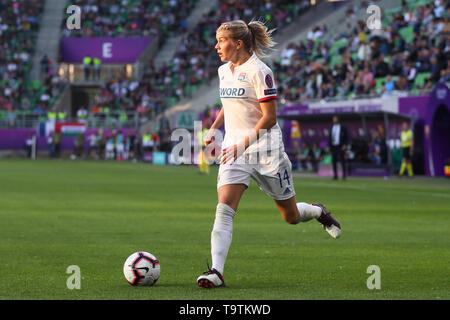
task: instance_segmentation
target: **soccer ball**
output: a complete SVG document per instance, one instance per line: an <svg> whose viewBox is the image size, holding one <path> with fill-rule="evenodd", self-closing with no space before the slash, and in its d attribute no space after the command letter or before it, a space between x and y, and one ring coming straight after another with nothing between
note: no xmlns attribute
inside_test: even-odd
<svg viewBox="0 0 450 320"><path fill-rule="evenodd" d="M142 251L134 253L127 258L124 264L124 268L123 269L126 280L133 286L150 286L154 285L160 276L160 264L156 257L150 253Z"/></svg>

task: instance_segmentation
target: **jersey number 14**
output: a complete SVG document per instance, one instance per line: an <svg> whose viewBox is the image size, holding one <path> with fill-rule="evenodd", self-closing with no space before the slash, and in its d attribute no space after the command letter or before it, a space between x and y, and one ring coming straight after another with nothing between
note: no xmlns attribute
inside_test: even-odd
<svg viewBox="0 0 450 320"><path fill-rule="evenodd" d="M283 180L286 180L287 181L287 185L290 185L290 181L289 176L287 168L284 172L283 177L283 179L281 173L277 173L279 179L280 187L281 188L283 188Z"/></svg>

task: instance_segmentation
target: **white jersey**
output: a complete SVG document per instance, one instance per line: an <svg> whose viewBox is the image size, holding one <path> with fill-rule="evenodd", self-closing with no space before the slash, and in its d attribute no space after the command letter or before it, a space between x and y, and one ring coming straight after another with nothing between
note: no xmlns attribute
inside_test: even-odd
<svg viewBox="0 0 450 320"><path fill-rule="evenodd" d="M224 110L225 136L222 147L227 147L242 141L243 137L249 135L257 123L263 115L262 111L260 107L260 102L268 101L277 98L277 91L271 69L254 54L244 63L234 68L233 73L230 68L231 61L219 67L218 72L220 83L219 93ZM255 142L247 149L245 153L252 153L262 149L270 150L279 149L284 152L281 130L277 122L268 132L269 142L265 139Z"/></svg>

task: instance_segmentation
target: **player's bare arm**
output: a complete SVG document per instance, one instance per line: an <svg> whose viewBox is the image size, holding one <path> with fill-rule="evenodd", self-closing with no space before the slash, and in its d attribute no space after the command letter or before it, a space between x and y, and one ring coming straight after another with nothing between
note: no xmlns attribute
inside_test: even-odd
<svg viewBox="0 0 450 320"><path fill-rule="evenodd" d="M210 145L213 141L215 130L219 130L223 125L224 123L224 108L222 108L219 113L219 114L209 130L208 131L204 138L205 144L206 146Z"/></svg>

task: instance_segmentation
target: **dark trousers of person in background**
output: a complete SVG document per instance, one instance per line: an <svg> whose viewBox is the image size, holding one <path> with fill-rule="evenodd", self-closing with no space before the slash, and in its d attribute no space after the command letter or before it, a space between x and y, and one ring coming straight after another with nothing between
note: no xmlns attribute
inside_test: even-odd
<svg viewBox="0 0 450 320"><path fill-rule="evenodd" d="M27 156L28 158L32 158L32 145L28 145L30 146L27 146Z"/></svg>
<svg viewBox="0 0 450 320"><path fill-rule="evenodd" d="M88 81L91 74L91 69L92 69L90 65L84 65L83 70L84 68L84 80L87 81Z"/></svg>
<svg viewBox="0 0 450 320"><path fill-rule="evenodd" d="M55 144L55 156L56 158L60 158L61 152L61 147L60 143L56 143L58 144Z"/></svg>
<svg viewBox="0 0 450 320"><path fill-rule="evenodd" d="M99 80L100 78L100 66L94 66L94 80Z"/></svg>
<svg viewBox="0 0 450 320"><path fill-rule="evenodd" d="M332 159L333 171L334 175L334 179L338 179L337 163L340 162L342 166L342 178L346 180L346 167L345 156L345 152L343 151L341 146L333 146L331 147Z"/></svg>
<svg viewBox="0 0 450 320"><path fill-rule="evenodd" d="M52 143L50 146L49 150L50 156L51 158L55 158L56 156L56 148L55 144Z"/></svg>

